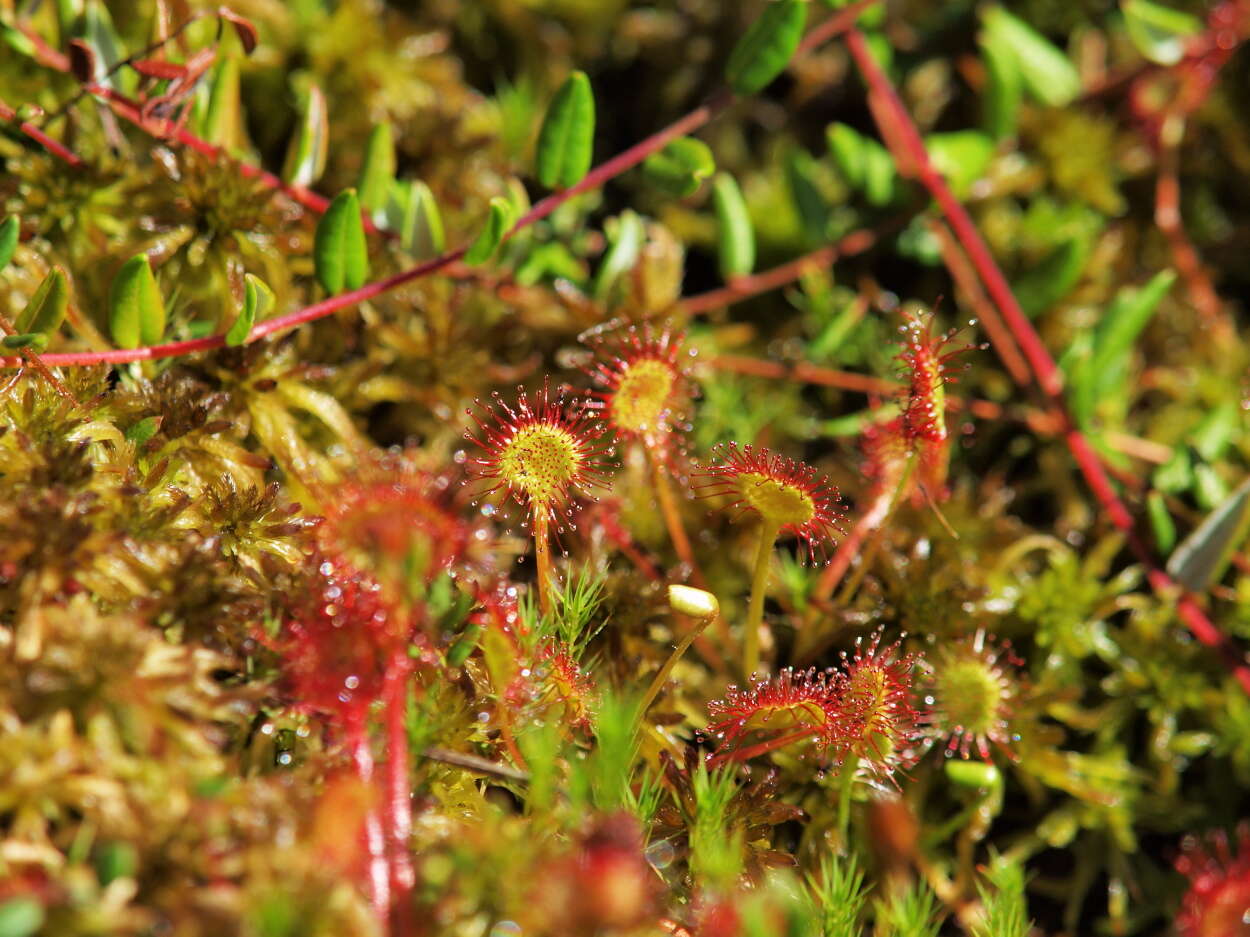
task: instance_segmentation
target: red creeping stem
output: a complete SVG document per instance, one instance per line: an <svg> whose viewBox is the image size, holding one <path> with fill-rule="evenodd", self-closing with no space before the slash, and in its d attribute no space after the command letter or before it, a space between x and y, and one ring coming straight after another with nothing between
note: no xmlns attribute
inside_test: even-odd
<svg viewBox="0 0 1250 937"><path fill-rule="evenodd" d="M1062 397L1063 376L1015 298L1005 278L964 207L955 198L931 162L918 131L889 80L873 59L860 32L851 28L845 40L870 90L870 104L882 136L900 165L913 168L919 180L938 203L1029 364L1031 370L1061 424L1064 439L1090 489L1114 525L1124 533L1130 549L1147 570L1151 586L1164 597L1176 594L1177 612L1196 639L1216 651L1245 690L1250 694L1250 668L1231 641L1221 633L1199 606L1193 594L1183 590L1159 566L1135 531L1132 515L1117 494L1107 472L1088 441L1073 422Z"/></svg>
<svg viewBox="0 0 1250 937"><path fill-rule="evenodd" d="M524 228L547 217L569 199L599 186L639 164L677 137L688 134L707 124L737 99L731 93L721 92L687 115L593 169L575 186L555 193L539 201L511 228L506 237L510 238ZM460 260L468 249L465 245L389 277L258 324L248 336L248 342L324 317L444 268ZM41 357L50 366L85 366L97 364L116 364L179 356L225 346L225 335L213 335L205 338L145 347L98 352L56 353ZM805 37L796 54L801 54L851 28L856 16L880 0L860 0L828 19ZM20 366L21 358L0 358L0 368ZM241 171L264 172L241 164ZM133 102L127 103L138 118Z"/></svg>
<svg viewBox="0 0 1250 937"><path fill-rule="evenodd" d="M21 132L43 148L69 165L76 168L81 167L84 161L66 147L46 134L39 128L29 121L19 121L16 111L0 100L0 120L18 122L18 128Z"/></svg>

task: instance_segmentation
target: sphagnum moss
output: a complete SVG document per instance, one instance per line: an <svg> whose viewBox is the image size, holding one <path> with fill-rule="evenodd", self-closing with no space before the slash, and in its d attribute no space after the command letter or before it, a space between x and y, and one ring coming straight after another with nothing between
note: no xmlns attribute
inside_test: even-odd
<svg viewBox="0 0 1250 937"><path fill-rule="evenodd" d="M1224 0L1198 18L1139 2L1111 14L1049 3L934 12L782 2L750 5L427 4L416 10L346 0L317 5L16 4L0 32L0 623L0 931L8 937L138 935L769 935L1156 933L1229 937L1245 914L1247 844L1230 844L1248 775L1244 575L1234 519L1246 463L1246 347L1239 333L1245 132L1228 103L1245 81L1246 3ZM552 120L541 161L580 154L565 187L530 205L530 152L553 92L576 70L598 117ZM763 527L749 589L733 520L684 506L688 454L702 462L717 439L737 439L704 480ZM932 317L895 317L945 295L992 342L953 384L954 337ZM367 191L368 213L335 236L318 218L337 193ZM501 494L529 516L538 569L498 517ZM702 186L708 153L743 196L730 212ZM323 296L325 264L374 273L360 291ZM839 539L827 573L793 562L779 530L817 554ZM154 274L141 293L112 289L120 267L142 255ZM500 224L472 268L459 263L494 201ZM133 350L113 347L110 312L155 340ZM710 283L717 259L746 253L762 268ZM480 397L476 443L466 447L457 413ZM741 97L716 91L712 62L728 62ZM844 57L864 80L824 87ZM614 445L633 484L619 484L603 462ZM1212 589L1177 593L1165 568ZM573 519L603 483L612 501ZM583 399L546 389L589 382ZM586 151L603 160L577 182Z"/></svg>

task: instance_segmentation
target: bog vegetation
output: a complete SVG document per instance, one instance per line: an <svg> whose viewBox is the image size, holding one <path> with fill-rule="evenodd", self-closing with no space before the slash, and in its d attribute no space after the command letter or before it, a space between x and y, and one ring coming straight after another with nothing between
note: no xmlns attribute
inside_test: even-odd
<svg viewBox="0 0 1250 937"><path fill-rule="evenodd" d="M1250 933L1250 710L1246 343L1249 141L1245 109L1250 3L974 2L449 0L429 4L59 0L0 6L0 936L341 937L636 935L895 937Z"/></svg>

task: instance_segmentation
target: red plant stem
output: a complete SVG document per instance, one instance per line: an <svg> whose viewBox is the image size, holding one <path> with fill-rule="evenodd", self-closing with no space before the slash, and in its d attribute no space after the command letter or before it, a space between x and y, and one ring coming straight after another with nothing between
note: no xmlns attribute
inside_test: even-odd
<svg viewBox="0 0 1250 937"><path fill-rule="evenodd" d="M637 165L678 137L691 133L709 122L737 99L727 91L722 91L688 114L593 169L577 185L552 194L538 202L514 224L505 237L510 238L526 227L549 216L570 199L600 186ZM247 342L319 319L442 269L460 260L468 249L465 245L391 276L256 325L248 336ZM61 353L43 356L47 364L61 366L87 366L97 364L116 364L178 356L224 347L226 337L222 334L197 339L136 348L94 352ZM849 29L860 12L880 0L862 0L840 11L810 33L800 47L799 54ZM19 366L20 358L0 358L0 368ZM136 120L141 118L133 102L127 102L123 106L129 108ZM118 96L105 89L98 89L116 102Z"/></svg>
<svg viewBox="0 0 1250 937"><path fill-rule="evenodd" d="M370 797L370 806L365 818L365 839L369 857L368 874L369 897L375 916L380 924L384 925L388 918L390 903L390 886L385 837L381 820L376 808L372 803L374 764L365 728L364 713L349 716L346 728L350 752L358 777L367 789Z"/></svg>
<svg viewBox="0 0 1250 937"><path fill-rule="evenodd" d="M29 121L19 121L16 111L0 100L0 119L18 122L18 129L24 134L44 149L74 168L80 168L83 164L83 160L62 144L49 136L38 127Z"/></svg>
<svg viewBox="0 0 1250 937"><path fill-rule="evenodd" d="M727 761L744 761L781 748L793 742L801 740L810 736L816 732L815 727L807 727L789 735L777 737L748 747L715 754L708 762L709 767L716 767Z"/></svg>
<svg viewBox="0 0 1250 937"><path fill-rule="evenodd" d="M838 259L857 255L866 251L876 243L880 233L862 229L847 235L834 244L827 245L786 263L762 272L733 278L727 286L687 298L680 303L690 316L697 316L719 308L743 301L793 282L809 271L829 267Z"/></svg>
<svg viewBox="0 0 1250 937"><path fill-rule="evenodd" d="M27 348L22 351L22 357L17 360L24 362L29 362L54 389L58 394L76 407L81 405L71 392L52 372L48 366L34 350ZM14 326L4 314L0 312L0 331L7 335L17 334Z"/></svg>
<svg viewBox="0 0 1250 937"><path fill-rule="evenodd" d="M412 819L409 746L407 728L407 711L409 663L405 648L401 648L392 657L387 670L383 687L387 738L387 804L390 839L390 877L395 910L392 937L408 937L412 932L411 892L415 884L415 873L411 851Z"/></svg>
<svg viewBox="0 0 1250 937"><path fill-rule="evenodd" d="M900 165L910 167L938 203L1024 355L1038 383L1061 424L1066 443L1094 496L1113 524L1125 534L1127 544L1146 569L1151 586L1165 599L1175 596L1178 613L1196 639L1215 650L1246 691L1250 694L1250 671L1244 656L1204 613L1193 594L1182 589L1159 566L1135 530L1132 515L1116 493L1107 472L1088 441L1073 422L1062 397L1063 376L1018 303L971 218L933 166L916 127L889 80L872 57L861 33L852 28L845 37L848 47L868 85L873 113L886 143L893 151Z"/></svg>

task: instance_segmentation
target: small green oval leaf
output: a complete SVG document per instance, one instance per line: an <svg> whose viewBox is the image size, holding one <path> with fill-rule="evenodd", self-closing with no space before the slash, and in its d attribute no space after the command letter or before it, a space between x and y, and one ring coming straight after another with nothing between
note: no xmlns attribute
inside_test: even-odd
<svg viewBox="0 0 1250 937"><path fill-rule="evenodd" d="M264 318L274 305L275 298L273 293L264 281L249 272L245 277L245 293L244 302L238 316L227 333L225 340L227 346L236 347L245 343L255 323Z"/></svg>
<svg viewBox="0 0 1250 937"><path fill-rule="evenodd" d="M369 272L368 252L358 197L354 189L347 189L337 195L317 225L314 241L314 260L317 279L330 295L359 288L366 282Z"/></svg>
<svg viewBox="0 0 1250 937"><path fill-rule="evenodd" d="M686 197L697 191L703 180L710 177L716 170L715 160L709 147L701 141L690 137L682 137L672 141L661 150L647 157L643 164L643 173L649 182L668 194L677 197Z"/></svg>
<svg viewBox="0 0 1250 937"><path fill-rule="evenodd" d="M800 44L807 15L807 4L802 0L778 0L767 6L762 14L740 39L733 49L726 67L726 78L732 89L740 95L754 94L763 89L784 70Z"/></svg>
<svg viewBox="0 0 1250 937"><path fill-rule="evenodd" d="M7 335L0 339L0 344L9 349L21 349L28 348L36 352L42 352L48 345L48 335L39 331L32 333L26 333Z"/></svg>
<svg viewBox="0 0 1250 937"><path fill-rule="evenodd" d="M1035 99L1050 107L1061 107L1071 102L1081 93L1082 88L1079 74L1063 52L1025 22L999 6L991 6L983 12L983 21L986 31L986 44L998 46L998 51L1016 62L1024 86Z"/></svg>
<svg viewBox="0 0 1250 937"><path fill-rule="evenodd" d="M123 349L158 343L164 335L166 316L163 301L151 269L147 254L139 254L129 260L120 268L111 285L109 296L109 312L110 332L115 342Z"/></svg>
<svg viewBox="0 0 1250 937"><path fill-rule="evenodd" d="M290 142L282 174L284 181L296 185L307 187L318 181L325 170L328 141L328 114L325 96L318 86L310 85L305 96L302 118L297 132Z"/></svg>
<svg viewBox="0 0 1250 937"><path fill-rule="evenodd" d="M1129 38L1147 59L1157 64L1168 66L1177 64L1184 57L1186 40L1202 31L1202 21L1189 14L1145 0L1122 0L1121 6Z"/></svg>
<svg viewBox="0 0 1250 937"><path fill-rule="evenodd" d="M592 88L587 76L582 71L573 71L554 96L541 128L536 149L536 177L541 184L549 188L573 186L585 176L591 166L595 123L595 106Z"/></svg>
<svg viewBox="0 0 1250 937"><path fill-rule="evenodd" d="M786 178L792 201L808 242L814 244L827 240L831 218L831 208L820 185L817 161L804 149L794 149L787 154L784 165Z"/></svg>
<svg viewBox="0 0 1250 937"><path fill-rule="evenodd" d="M998 787L1002 781L1001 774L995 765L987 762L950 759L944 763L944 771L950 781L959 786L977 789L992 789Z"/></svg>
<svg viewBox="0 0 1250 937"><path fill-rule="evenodd" d="M20 221L17 215L9 215L0 225L0 271L8 266L14 255L19 240L20 230Z"/></svg>
<svg viewBox="0 0 1250 937"><path fill-rule="evenodd" d="M65 316L68 304L68 284L66 274L62 268L56 266L46 276L16 321L15 328L18 333L38 333L51 334L59 327Z"/></svg>
<svg viewBox="0 0 1250 937"><path fill-rule="evenodd" d="M0 902L0 936L5 937L33 937L43 926L45 919L45 913L43 905L33 897L19 896Z"/></svg>
<svg viewBox="0 0 1250 937"><path fill-rule="evenodd" d="M512 205L506 198L497 196L490 200L490 212L485 226L465 253L464 262L470 265L479 265L490 259L495 253L512 223Z"/></svg>
<svg viewBox="0 0 1250 937"><path fill-rule="evenodd" d="M930 134L924 140L925 146L936 169L947 178L955 195L962 198L967 195L972 185L983 176L994 154L995 146L994 141L981 132L972 130Z"/></svg>
<svg viewBox="0 0 1250 937"><path fill-rule="evenodd" d="M394 179L396 168L396 161L392 129L388 121L375 126L370 133L357 185L359 201L370 214L385 207Z"/></svg>
<svg viewBox="0 0 1250 937"><path fill-rule="evenodd" d="M1206 517L1202 522L1181 544L1168 560L1167 572L1183 586L1195 592L1204 591L1223 574L1233 553L1250 526L1250 479L1247 479Z"/></svg>
<svg viewBox="0 0 1250 937"><path fill-rule="evenodd" d="M826 135L827 145L836 167L848 186L857 192L863 189L867 168L867 161L865 151L867 140L853 128L843 123L835 122L827 126Z"/></svg>
<svg viewBox="0 0 1250 937"><path fill-rule="evenodd" d="M750 273L754 269L756 248L754 230L746 202L736 181L730 174L721 172L715 178L712 185L713 204L717 222L717 241L719 270L723 278L728 279Z"/></svg>
<svg viewBox="0 0 1250 937"><path fill-rule="evenodd" d="M1154 490L1149 493L1146 501L1148 517L1157 547L1160 553L1168 553L1174 547L1177 535L1175 524L1167 508L1164 494L1160 491Z"/></svg>

